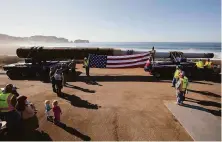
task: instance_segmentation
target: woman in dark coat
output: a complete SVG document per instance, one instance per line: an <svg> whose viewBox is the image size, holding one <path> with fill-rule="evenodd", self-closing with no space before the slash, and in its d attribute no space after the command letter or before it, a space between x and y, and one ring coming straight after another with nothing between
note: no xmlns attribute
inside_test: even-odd
<svg viewBox="0 0 222 142"><path fill-rule="evenodd" d="M36 115L36 111L34 105L30 103L27 101L27 97L25 96L20 96L17 98L17 102L16 107L17 111L19 111L21 115L23 128L25 133L27 134L32 132L38 129L39 128L39 124L38 119Z"/></svg>

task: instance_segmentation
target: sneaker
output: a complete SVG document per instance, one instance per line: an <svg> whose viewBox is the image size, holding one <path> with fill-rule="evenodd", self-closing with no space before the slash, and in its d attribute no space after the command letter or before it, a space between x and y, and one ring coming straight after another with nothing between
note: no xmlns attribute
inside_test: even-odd
<svg viewBox="0 0 222 142"><path fill-rule="evenodd" d="M175 87L173 84L171 87Z"/></svg>

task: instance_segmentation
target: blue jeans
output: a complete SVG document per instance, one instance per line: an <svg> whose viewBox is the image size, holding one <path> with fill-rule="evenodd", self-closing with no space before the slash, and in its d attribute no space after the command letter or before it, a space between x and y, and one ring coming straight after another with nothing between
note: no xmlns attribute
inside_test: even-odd
<svg viewBox="0 0 222 142"><path fill-rule="evenodd" d="M178 91L176 92L177 98L177 104L179 104L183 103L184 99L184 92L182 91Z"/></svg>
<svg viewBox="0 0 222 142"><path fill-rule="evenodd" d="M172 85L175 86L175 85L177 81L178 80L174 77L172 81Z"/></svg>

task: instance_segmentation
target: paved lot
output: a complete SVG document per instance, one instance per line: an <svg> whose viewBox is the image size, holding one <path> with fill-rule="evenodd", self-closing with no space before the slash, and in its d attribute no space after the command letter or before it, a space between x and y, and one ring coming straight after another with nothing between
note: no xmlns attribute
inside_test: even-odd
<svg viewBox="0 0 222 142"><path fill-rule="evenodd" d="M156 81L151 77L147 77L147 74L141 69L133 69L126 72L123 70L100 70L96 69L91 71L92 75L96 75L98 80L97 84L87 84L81 81L73 82L69 82L70 86L63 89L65 94L63 98L59 98L51 90L51 85L47 83L43 83L39 81L29 81L25 80L15 81L10 80L4 75L0 75L0 87L4 86L7 83L13 83L19 88L18 93L28 96L28 99L34 103L38 110L38 116L40 124L40 128L47 133L54 140L85 140L89 139L93 140L172 140L180 141L181 140L185 140L189 141L193 139L167 108L164 104L164 101L175 101L175 90L171 86L170 81ZM199 99L209 100L217 102L220 102L220 84L202 82L193 82L190 89L194 91L189 93L189 97ZM65 129L64 129L54 125L46 120L44 112L44 101L47 99L51 101L55 99L58 100L63 112L62 117L62 122L69 126ZM200 94L206 91L217 95L217 97ZM205 106L209 109L212 109L211 106ZM78 71L84 71L81 67ZM79 76L85 76L83 74Z"/></svg>

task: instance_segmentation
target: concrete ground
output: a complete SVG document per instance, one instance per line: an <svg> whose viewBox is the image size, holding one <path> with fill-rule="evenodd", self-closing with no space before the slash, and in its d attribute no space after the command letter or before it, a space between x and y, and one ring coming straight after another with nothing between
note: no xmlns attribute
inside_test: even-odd
<svg viewBox="0 0 222 142"><path fill-rule="evenodd" d="M21 95L26 95L31 102L33 102L38 110L38 116L41 129L47 133L48 133L52 140L89 140L89 139L97 141L98 140L133 140L137 141L142 140L153 140L164 141L162 140L177 141L184 140L189 141L193 140L183 127L167 108L164 104L165 101L175 101L175 89L171 87L171 80L160 81L156 81L153 77L149 76L141 69L114 70L108 69L91 69L91 76L98 76L95 78L97 82L93 84L88 84L82 81L68 82L70 86L63 89L64 97L59 97L53 92L49 83L43 83L39 81L17 80L9 80L4 74L0 74L0 87L2 87L8 83L13 83L19 88L18 91ZM190 86L190 90L187 96L194 99L220 103L221 95L221 87L219 83L205 82L193 82ZM61 118L63 123L68 127L65 128L59 127L46 120L44 112L44 102L47 98L51 102L55 99L59 101L59 104L62 110L62 114ZM200 106L211 110L220 110L220 107L214 106L208 106L202 103ZM77 70L84 73L84 70L79 65ZM80 74L80 78L84 78L85 73Z"/></svg>

